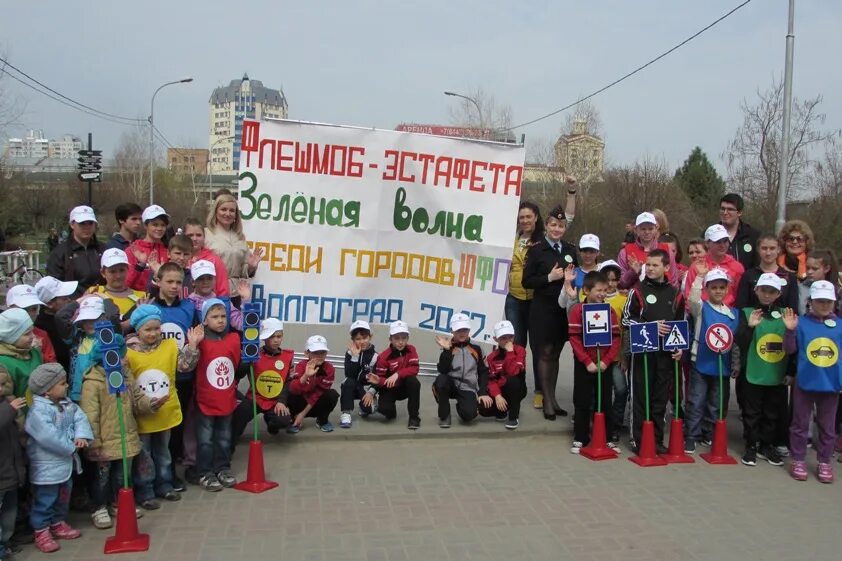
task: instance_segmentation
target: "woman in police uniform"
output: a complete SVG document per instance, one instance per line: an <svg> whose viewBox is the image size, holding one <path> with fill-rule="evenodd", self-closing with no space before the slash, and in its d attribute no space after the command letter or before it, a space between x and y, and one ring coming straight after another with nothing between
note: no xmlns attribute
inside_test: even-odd
<svg viewBox="0 0 842 561"><path fill-rule="evenodd" d="M529 342L533 355L537 357L538 374L544 396L543 401L544 418L548 420L555 420L557 415L566 416L567 412L559 406L555 394L559 365L559 356L568 337L566 312L558 305L558 298L564 282L564 268L577 265L575 245L562 240L567 225L563 208L559 205L550 212L545 221L545 237L527 251L522 281L523 287L534 291L529 318Z"/></svg>

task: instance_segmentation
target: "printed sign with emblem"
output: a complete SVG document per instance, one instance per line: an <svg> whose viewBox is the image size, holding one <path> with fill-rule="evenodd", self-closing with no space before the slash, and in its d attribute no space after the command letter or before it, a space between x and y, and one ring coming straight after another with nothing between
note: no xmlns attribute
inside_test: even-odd
<svg viewBox="0 0 842 561"><path fill-rule="evenodd" d="M604 303L590 303L582 305L583 337L583 343L585 347L589 347L604 346L609 347L612 343L611 309L610 304Z"/></svg>
<svg viewBox="0 0 842 561"><path fill-rule="evenodd" d="M727 325L720 323L714 323L705 331L705 340L708 347L711 351L719 353L725 353L729 351L733 343L733 334L731 330Z"/></svg>
<svg viewBox="0 0 842 561"><path fill-rule="evenodd" d="M234 383L235 377L235 371L233 363L230 358L224 356L213 359L208 365L206 371L206 377L211 387L216 389L223 390L228 388Z"/></svg>

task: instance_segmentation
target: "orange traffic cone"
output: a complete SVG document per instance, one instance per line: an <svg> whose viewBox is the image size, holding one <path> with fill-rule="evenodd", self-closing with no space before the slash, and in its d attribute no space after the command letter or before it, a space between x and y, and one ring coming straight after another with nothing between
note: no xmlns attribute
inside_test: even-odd
<svg viewBox="0 0 842 561"><path fill-rule="evenodd" d="M278 482L267 481L265 477L263 450L263 445L262 441L256 440L250 441L249 454L249 459L247 475L247 479L236 484L234 488L238 490L254 493L261 493L279 486Z"/></svg>
<svg viewBox="0 0 842 561"><path fill-rule="evenodd" d="M667 466L667 462L656 454L654 427L654 423L650 420L644 420L642 426L642 435L637 456L630 457L629 460L642 467Z"/></svg>
<svg viewBox="0 0 842 561"><path fill-rule="evenodd" d="M122 488L118 491L117 504L117 512L116 531L115 535L106 539L104 550L104 554L142 552L149 549L150 538L149 534L140 534L138 528L133 490L129 488Z"/></svg>
<svg viewBox="0 0 842 561"><path fill-rule="evenodd" d="M605 419L604 413L600 412L595 412L593 418L592 438L588 446L584 447L580 450L580 455L594 461L610 459L614 459L618 457L617 452L612 449L607 447Z"/></svg>
<svg viewBox="0 0 842 561"><path fill-rule="evenodd" d="M669 463L694 463L694 459L689 455L684 452L684 446L683 423L681 419L673 419L671 423L671 428L669 446L667 453L659 455Z"/></svg>
<svg viewBox="0 0 842 561"><path fill-rule="evenodd" d="M725 418L715 421L713 442L712 443L711 452L702 454L701 457L710 464L723 465L729 465L738 464L735 459L728 455L727 448L727 426Z"/></svg>

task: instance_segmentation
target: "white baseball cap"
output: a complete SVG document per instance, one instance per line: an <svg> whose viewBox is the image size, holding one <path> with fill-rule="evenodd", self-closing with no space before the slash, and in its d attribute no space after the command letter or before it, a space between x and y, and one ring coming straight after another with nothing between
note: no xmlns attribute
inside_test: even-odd
<svg viewBox="0 0 842 561"><path fill-rule="evenodd" d="M36 292L32 286L23 284L21 285L14 286L8 290L6 297L6 303L7 307L27 308L31 306L39 306L44 304L37 296Z"/></svg>
<svg viewBox="0 0 842 561"><path fill-rule="evenodd" d="M611 267L618 268L616 269L621 269L621 268L618 263L614 260L609 259L604 261L599 264L597 270L601 271L606 268Z"/></svg>
<svg viewBox="0 0 842 561"><path fill-rule="evenodd" d="M265 340L273 336L275 332L284 330L284 326L283 322L276 318L268 318L261 321L261 327L259 336L260 340Z"/></svg>
<svg viewBox="0 0 842 561"><path fill-rule="evenodd" d="M597 235L591 234L585 234L580 237L578 248L581 249L593 249L599 251L600 249L600 241Z"/></svg>
<svg viewBox="0 0 842 561"><path fill-rule="evenodd" d="M711 282L719 280L723 280L730 283L730 279L726 271L720 268L714 268L707 272L704 278L704 286Z"/></svg>
<svg viewBox="0 0 842 561"><path fill-rule="evenodd" d="M48 303L52 300L58 297L70 296L74 294L78 287L78 281L62 281L50 276L45 276L36 283L35 287L35 291L39 299L43 302Z"/></svg>
<svg viewBox="0 0 842 561"><path fill-rule="evenodd" d="M514 325L509 321L503 320L495 324L493 330L495 338L499 338L503 336L515 334Z"/></svg>
<svg viewBox="0 0 842 561"><path fill-rule="evenodd" d="M191 276L193 280L198 279L203 276L208 275L215 277L216 275L216 271L214 265L209 260L197 260L197 261L191 265L190 270Z"/></svg>
<svg viewBox="0 0 842 561"><path fill-rule="evenodd" d="M363 320L357 320L352 323L349 330L349 333L353 333L356 329L363 329L367 331L371 332L371 327L369 323Z"/></svg>
<svg viewBox="0 0 842 561"><path fill-rule="evenodd" d="M452 316L450 323L450 328L452 332L457 331L461 329L471 329L471 321L469 317L465 314L461 313L457 313Z"/></svg>
<svg viewBox="0 0 842 561"><path fill-rule="evenodd" d="M320 335L313 335L307 339L305 349L306 351L310 352L329 351L327 344L326 338Z"/></svg>
<svg viewBox="0 0 842 561"><path fill-rule="evenodd" d="M837 299L835 290L833 284L828 281L820 280L822 281L815 281L810 287L810 300L816 300L821 299L834 301Z"/></svg>
<svg viewBox="0 0 842 561"><path fill-rule="evenodd" d="M150 205L143 211L142 216L142 220L144 224L155 219L161 216L169 217L165 210L159 205Z"/></svg>
<svg viewBox="0 0 842 561"><path fill-rule="evenodd" d="M391 322L389 326L389 335L404 334L410 334L408 323L398 320L397 321Z"/></svg>
<svg viewBox="0 0 842 561"><path fill-rule="evenodd" d="M103 252L101 259L101 267L108 268L121 264L128 265L129 261L126 252L118 248L109 248Z"/></svg>
<svg viewBox="0 0 842 561"><path fill-rule="evenodd" d="M717 242L730 237L729 236L728 233L724 226L720 224L714 224L707 228L705 232L705 240L710 241Z"/></svg>
<svg viewBox="0 0 842 561"><path fill-rule="evenodd" d="M778 291L781 291L782 287L782 280L777 274L771 273L762 273L758 280L755 287L759 287L763 286L773 288Z"/></svg>
<svg viewBox="0 0 842 561"><path fill-rule="evenodd" d="M95 320L100 318L105 312L103 299L98 296L89 296L82 301L80 305L74 322L78 322L86 320Z"/></svg>
<svg viewBox="0 0 842 561"><path fill-rule="evenodd" d="M73 208L70 213L69 218L70 222L74 222L79 223L92 221L97 222L95 214L91 207L82 205Z"/></svg>
<svg viewBox="0 0 842 561"><path fill-rule="evenodd" d="M636 217L635 226L639 226L643 224L657 224L657 221L653 213L648 212L642 212Z"/></svg>

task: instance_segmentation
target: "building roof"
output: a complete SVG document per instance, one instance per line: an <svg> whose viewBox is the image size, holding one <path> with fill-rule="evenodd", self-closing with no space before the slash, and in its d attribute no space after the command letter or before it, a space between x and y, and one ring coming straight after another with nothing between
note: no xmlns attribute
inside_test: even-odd
<svg viewBox="0 0 842 561"><path fill-rule="evenodd" d="M260 80L250 80L247 74L244 74L243 78L238 80L232 80L228 86L215 88L210 98L210 103L227 103L235 101L235 97L240 91L242 83L246 81L250 82L250 87L251 91L254 96L254 101L259 103L278 106L286 106L287 102L281 89L275 90L265 87Z"/></svg>

